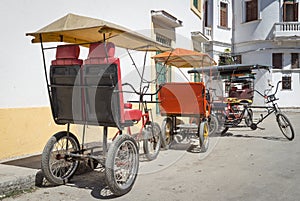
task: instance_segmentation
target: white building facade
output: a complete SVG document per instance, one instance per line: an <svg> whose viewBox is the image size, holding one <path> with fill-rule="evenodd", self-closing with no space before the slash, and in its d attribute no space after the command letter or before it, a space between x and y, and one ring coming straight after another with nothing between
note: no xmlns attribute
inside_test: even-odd
<svg viewBox="0 0 300 201"><path fill-rule="evenodd" d="M300 33L299 10L299 4L297 0L208 0L204 2L204 8L208 8L204 12L204 34L211 33L211 40L207 46L206 50L214 55L215 60L222 61L222 50L221 46L226 46L237 63L252 64L264 64L273 66L272 74L271 78L267 76L256 84L262 90L267 87L268 78L271 80L274 86L278 81L282 81L278 90L279 105L283 107L300 107L300 70L299 66L300 48ZM222 9L226 11L227 27L220 26L222 23ZM205 31L210 28L210 32ZM215 15L219 12L219 16Z"/></svg>

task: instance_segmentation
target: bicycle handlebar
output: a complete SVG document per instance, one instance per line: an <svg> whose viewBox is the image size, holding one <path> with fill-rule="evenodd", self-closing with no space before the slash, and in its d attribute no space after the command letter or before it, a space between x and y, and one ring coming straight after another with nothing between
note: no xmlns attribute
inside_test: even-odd
<svg viewBox="0 0 300 201"><path fill-rule="evenodd" d="M278 100L280 100L274 96L276 95L276 94L278 90L279 86L279 84L283 81L278 81L275 92L274 93L269 95L265 94L263 94L257 90L252 90L256 92L261 96L266 99L267 99L267 103L272 102ZM247 93L249 93L253 92L251 91L249 92ZM272 89L274 86L271 86Z"/></svg>
<svg viewBox="0 0 300 201"><path fill-rule="evenodd" d="M128 83L123 83L122 86L130 86L130 87L133 91L135 93L140 96L146 95L150 95L151 96L155 95L159 92L162 87L163 86L159 86L159 88L153 93L144 93L148 90L149 86L150 85L144 86L144 87L142 91L140 92L136 91L134 87L132 87L134 86Z"/></svg>
<svg viewBox="0 0 300 201"><path fill-rule="evenodd" d="M275 93L271 95L275 95L277 93L279 86L279 84L283 81L278 81L276 88Z"/></svg>

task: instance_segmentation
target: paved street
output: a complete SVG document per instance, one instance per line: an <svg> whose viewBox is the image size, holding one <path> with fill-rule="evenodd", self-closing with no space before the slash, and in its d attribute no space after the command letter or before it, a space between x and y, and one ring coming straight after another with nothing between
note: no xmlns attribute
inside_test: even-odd
<svg viewBox="0 0 300 201"><path fill-rule="evenodd" d="M35 192L23 194L17 197L4 199L5 201L14 200L46 201L71 200L96 200L113 198L113 200L145 200L162 200L166 201L181 200L201 200L218 201L223 200L238 201L243 200L247 201L258 200L283 200L288 201L299 200L300 196L299 185L300 187L300 139L299 135L300 126L299 122L300 118L300 113L296 113L288 112L287 114L293 125L296 133L295 139L291 142L286 140L281 133L276 123L273 115L260 125L266 129L253 131L248 128L234 129L229 129L227 137L212 137L209 150L204 154L190 152L183 150L169 150L161 152L157 160L150 162L145 161L141 159L140 173L132 190L124 196L115 198L105 189L104 180L104 175L100 169L81 175L76 175L70 183L63 186L38 188Z"/></svg>

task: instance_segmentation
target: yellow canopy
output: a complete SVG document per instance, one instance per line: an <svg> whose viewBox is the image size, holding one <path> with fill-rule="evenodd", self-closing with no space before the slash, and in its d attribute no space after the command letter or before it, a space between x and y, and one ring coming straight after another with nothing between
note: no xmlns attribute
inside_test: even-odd
<svg viewBox="0 0 300 201"><path fill-rule="evenodd" d="M141 34L132 31L128 29L123 27L103 20L72 14L67 14L67 15L44 27L36 32L32 33L27 33L26 36L33 36L32 43L36 43L41 42L41 37L43 42L62 42L80 44L97 42L106 40L113 43L119 47L143 51L147 50L150 51L164 51L169 50L172 48L163 45Z"/></svg>
<svg viewBox="0 0 300 201"><path fill-rule="evenodd" d="M181 48L176 48L176 49L158 54L152 57L153 58L158 62L162 62L168 65L174 66L180 68L189 68L193 67L196 68L208 66L216 65L216 63L208 54L194 51Z"/></svg>

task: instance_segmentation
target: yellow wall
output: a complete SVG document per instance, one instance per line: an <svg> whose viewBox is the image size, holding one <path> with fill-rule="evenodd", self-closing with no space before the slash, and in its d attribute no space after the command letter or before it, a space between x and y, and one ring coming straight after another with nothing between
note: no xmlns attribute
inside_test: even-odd
<svg viewBox="0 0 300 201"><path fill-rule="evenodd" d="M66 130L66 126L58 126L53 122L51 111L49 107L39 107L35 108L6 108L0 109L0 160L28 155L32 154L41 153L45 145L51 136L57 131Z"/></svg>
<svg viewBox="0 0 300 201"><path fill-rule="evenodd" d="M60 126L56 125L52 117L50 107L36 107L32 108L0 108L0 161L4 161L8 160L42 153L44 146L52 135L59 131L66 130L67 126L66 125ZM86 128L85 143L94 142L102 142L103 134L102 136L103 127L89 125ZM75 134L81 145L82 141L83 125L71 125L71 132ZM118 130L115 128L109 128L108 133L108 139L111 140ZM141 127L141 122L140 122L132 128L132 132L135 133L139 132ZM161 120L159 118L155 121L161 125ZM155 114L155 106L153 112L155 118L157 118ZM123 133L127 133L126 128Z"/></svg>

